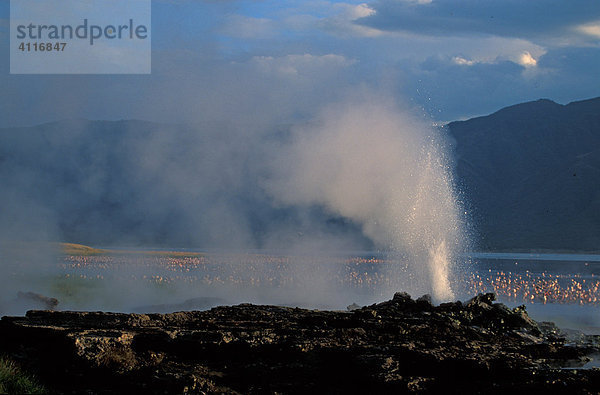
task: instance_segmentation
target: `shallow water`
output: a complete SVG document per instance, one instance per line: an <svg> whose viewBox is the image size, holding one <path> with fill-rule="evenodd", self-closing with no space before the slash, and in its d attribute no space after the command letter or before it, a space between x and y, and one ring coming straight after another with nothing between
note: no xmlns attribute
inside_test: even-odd
<svg viewBox="0 0 600 395"><path fill-rule="evenodd" d="M185 252L204 252L194 256L175 256L127 253L93 256L68 256L60 259L54 272L35 279L14 277L15 289L10 292L9 298L13 298L17 291L31 291L57 298L60 302L59 308L79 310L132 311L141 306L164 305L184 305L187 300L198 298L217 298L230 304L243 303L277 304L320 309L344 309L352 303L366 305L390 299L396 291L408 291L415 299L425 292L410 290L405 287L409 280L398 267L402 257L391 258L382 253L367 251L290 256L276 251L255 251L231 254L191 250ZM499 301L512 307L525 304L532 317L539 321L554 321L561 327L577 329L594 334L600 332L600 256L557 254L508 254L472 253L465 260L471 262L460 272L456 273L454 286L458 299L465 300L481 292L496 292Z"/></svg>
<svg viewBox="0 0 600 395"><path fill-rule="evenodd" d="M497 294L499 300L512 307L525 303L531 317L538 321L554 321L560 328L569 328L600 336L600 255L591 254L493 253L470 253L469 257L474 261L473 268L475 273L483 278L495 277L494 290Z"/></svg>

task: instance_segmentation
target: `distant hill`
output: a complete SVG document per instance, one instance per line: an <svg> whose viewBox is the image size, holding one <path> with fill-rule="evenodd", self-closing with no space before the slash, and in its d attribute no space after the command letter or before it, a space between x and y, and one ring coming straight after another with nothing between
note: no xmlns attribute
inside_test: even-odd
<svg viewBox="0 0 600 395"><path fill-rule="evenodd" d="M328 216L319 207L302 208L276 207L260 185L264 174L265 148L284 135L277 130L263 135L248 135L229 129L227 125L166 125L136 120L114 121L64 120L31 127L0 129L0 239L63 241L101 246L119 246L190 247L218 249L281 248L305 244L308 251L319 235L344 235L350 245L326 245L336 237L322 237L322 247L334 249L355 248L372 248L372 243L362 235L358 227L342 218Z"/></svg>
<svg viewBox="0 0 600 395"><path fill-rule="evenodd" d="M356 249L374 248L372 243L362 235L358 226L342 218L333 217L318 207L280 207L263 191L267 155L287 136L287 127L259 135L247 135L229 130L226 125L175 126L141 121L102 121L68 120L31 127L0 129L0 239L65 241L99 246L126 245L215 248L273 248L303 245L306 252L313 248ZM492 250L543 249L600 251L600 98L561 105L545 99L508 107L493 114L446 125L455 140L457 181L472 213L480 248ZM334 244L341 234L346 244Z"/></svg>
<svg viewBox="0 0 600 395"><path fill-rule="evenodd" d="M456 140L457 178L472 208L481 248L490 249L507 249L600 250L600 98L561 105L549 100L540 100L508 107L490 115L448 124L448 128Z"/></svg>

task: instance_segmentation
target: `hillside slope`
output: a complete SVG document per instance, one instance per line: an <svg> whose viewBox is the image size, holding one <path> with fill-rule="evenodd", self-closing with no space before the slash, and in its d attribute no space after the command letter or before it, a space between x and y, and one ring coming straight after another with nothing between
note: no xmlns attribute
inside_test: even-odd
<svg viewBox="0 0 600 395"><path fill-rule="evenodd" d="M262 188L269 154L286 138L286 127L238 141L240 134L228 131L226 126L204 125L180 126L137 121L102 121L68 120L26 128L0 129L0 239L65 241L96 245L144 245L172 247L241 248L285 248L292 246L306 250L323 248L359 250L373 247L356 225L342 218L332 216L320 207L281 207ZM505 108L491 115L450 123L447 128L456 141L456 178L472 213L480 248L494 250L539 249L600 251L600 98L561 105L545 99Z"/></svg>
<svg viewBox="0 0 600 395"><path fill-rule="evenodd" d="M482 247L489 249L543 249L600 250L600 98L561 105L545 99L505 108L491 115L448 124L450 131L456 139L457 177L471 204Z"/></svg>

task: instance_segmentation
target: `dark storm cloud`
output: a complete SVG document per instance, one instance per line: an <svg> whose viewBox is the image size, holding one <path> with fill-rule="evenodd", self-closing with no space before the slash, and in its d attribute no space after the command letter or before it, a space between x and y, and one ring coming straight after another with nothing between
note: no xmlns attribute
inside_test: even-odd
<svg viewBox="0 0 600 395"><path fill-rule="evenodd" d="M380 0L370 5L376 12L367 17L359 19L357 23L384 31L399 31L416 33L421 35L444 36L486 34L509 37L533 38L540 37L552 37L564 34L575 26L600 19L600 1L574 0L570 1L556 0L527 1L517 0L469 0L457 1L453 0L415 1Z"/></svg>

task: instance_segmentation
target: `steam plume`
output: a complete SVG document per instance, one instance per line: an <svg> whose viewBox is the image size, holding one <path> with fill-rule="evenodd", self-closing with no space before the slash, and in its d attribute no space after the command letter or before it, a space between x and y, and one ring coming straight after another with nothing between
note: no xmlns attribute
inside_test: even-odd
<svg viewBox="0 0 600 395"><path fill-rule="evenodd" d="M453 187L445 138L437 130L387 101L366 95L362 99L326 108L314 123L294 128L292 142L281 149L273 177L267 185L268 190L281 204L300 205L322 205L331 212L351 219L362 226L363 233L376 242L379 247L396 253L405 270L395 274L404 276L404 286L407 291L415 293L428 292L438 301L451 299L455 296L451 284L451 271L455 253L461 249L464 241L463 223Z"/></svg>

